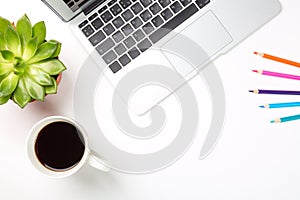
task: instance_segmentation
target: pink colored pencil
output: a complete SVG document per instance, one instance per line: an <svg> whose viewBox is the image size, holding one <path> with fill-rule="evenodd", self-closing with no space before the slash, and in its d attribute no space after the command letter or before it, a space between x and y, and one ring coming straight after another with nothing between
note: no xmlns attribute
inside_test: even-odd
<svg viewBox="0 0 300 200"><path fill-rule="evenodd" d="M262 75L264 75L276 77L290 79L296 80L300 80L300 76L293 75L280 73L268 71L262 70L252 70L252 71Z"/></svg>

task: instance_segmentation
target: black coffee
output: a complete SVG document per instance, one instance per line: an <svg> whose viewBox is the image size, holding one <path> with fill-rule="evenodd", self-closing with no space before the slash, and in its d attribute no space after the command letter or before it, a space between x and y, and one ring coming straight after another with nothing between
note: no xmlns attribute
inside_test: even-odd
<svg viewBox="0 0 300 200"><path fill-rule="evenodd" d="M35 145L35 152L40 162L47 168L56 171L64 171L76 166L81 159L84 153L85 149L84 141L80 132L76 127L69 123L65 122L54 122L44 127L39 133Z"/></svg>

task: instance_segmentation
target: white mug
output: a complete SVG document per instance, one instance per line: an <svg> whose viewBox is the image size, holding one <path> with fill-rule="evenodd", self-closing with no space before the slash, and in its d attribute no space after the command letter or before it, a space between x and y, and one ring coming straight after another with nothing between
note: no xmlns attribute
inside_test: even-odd
<svg viewBox="0 0 300 200"><path fill-rule="evenodd" d="M86 163L90 165L99 170L107 172L109 169L103 160L92 154L89 148L88 143L88 138L84 130L78 123L71 119L66 117L60 116L52 116L43 119L34 125L30 131L29 135L27 139L27 144L26 148L28 157L31 162L36 169L42 173L50 177L57 178L61 178L69 176L75 173ZM46 168L39 160L36 154L35 147L35 143L40 132L43 128L49 124L54 122L66 122L72 125L78 129L84 141L85 149L82 157L80 161L73 167L69 169L62 171L56 171Z"/></svg>

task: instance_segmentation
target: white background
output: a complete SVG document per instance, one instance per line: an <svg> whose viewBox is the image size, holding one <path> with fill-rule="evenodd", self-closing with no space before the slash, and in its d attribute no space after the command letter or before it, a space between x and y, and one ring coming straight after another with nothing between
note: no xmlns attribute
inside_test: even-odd
<svg viewBox="0 0 300 200"><path fill-rule="evenodd" d="M69 69L64 74L58 95L48 96L44 103L36 102L31 104L22 110L11 102L0 107L0 199L101 199L105 200L116 199L136 200L165 199L213 200L222 199L235 200L246 199L298 200L300 196L299 188L300 184L300 143L299 122L295 122L277 125L270 124L269 120L279 117L300 113L300 108L277 110L264 110L257 107L262 104L297 100L297 97L286 97L254 95L247 93L248 89L264 88L269 89L298 89L300 84L295 81L259 76L251 72L252 69L265 69L282 72L300 74L300 69L295 68L263 59L253 55L252 51L260 51L300 61L300 27L299 23L300 15L300 2L296 0L282 0L283 10L281 14L238 46L215 62L224 83L227 103L226 121L222 137L212 154L201 162L197 159L205 134L200 135L183 158L170 167L158 173L146 175L126 175L114 172L102 173L86 166L74 176L59 180L50 179L40 174L34 169L26 158L25 149L26 138L29 130L38 120L51 115L63 115L72 117L72 98L73 88L78 71L86 56L85 52L69 30L68 25L61 22L40 0L13 0L7 1L1 0L0 15L11 20L16 20L26 12L34 23L44 19L48 28L47 39L57 39L63 43L61 58ZM193 88L197 88L199 80L195 79L190 82Z"/></svg>

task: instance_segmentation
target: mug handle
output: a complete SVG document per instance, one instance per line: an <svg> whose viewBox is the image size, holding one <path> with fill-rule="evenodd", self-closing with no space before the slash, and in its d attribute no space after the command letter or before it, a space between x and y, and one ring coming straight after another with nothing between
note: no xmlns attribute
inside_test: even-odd
<svg viewBox="0 0 300 200"><path fill-rule="evenodd" d="M104 163L106 163L101 159L91 153L90 152L87 159L87 163L91 166L99 170L106 172L110 171L110 167L109 169Z"/></svg>

